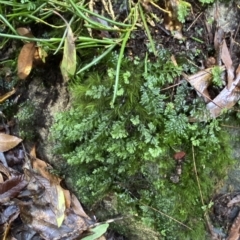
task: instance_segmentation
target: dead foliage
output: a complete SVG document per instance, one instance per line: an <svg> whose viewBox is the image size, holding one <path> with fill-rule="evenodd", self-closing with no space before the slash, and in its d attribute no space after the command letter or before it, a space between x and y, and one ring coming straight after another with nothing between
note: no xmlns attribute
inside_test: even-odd
<svg viewBox="0 0 240 240"><path fill-rule="evenodd" d="M39 64L39 62L44 62L44 58L46 57L39 54L40 48L39 46L38 48L35 42L27 42L29 43L25 43L22 48L18 57L18 62L17 66L18 72L18 77L22 80L26 79L30 73L32 69L33 65L34 62ZM17 31L19 35L24 36L31 38L33 38L34 37L30 30L26 28L18 28Z"/></svg>
<svg viewBox="0 0 240 240"><path fill-rule="evenodd" d="M234 70L232 59L224 38L224 32L220 27L215 34L214 44L215 50L218 54L216 58L220 61L210 61L215 63L222 70L226 70L227 76L226 80L223 75L221 80L225 86L215 98L211 99L209 92L209 87L212 83L212 77L213 79L212 71L212 67L204 69L192 75L188 76L183 73L184 78L188 81L197 92L197 94L203 98L207 104L206 103L206 108L209 112L209 116L205 116L202 120L208 120L209 118L216 118L222 114L224 110L230 109L237 103L240 98L239 90L240 82L240 65Z"/></svg>
<svg viewBox="0 0 240 240"><path fill-rule="evenodd" d="M0 159L0 212L1 234L4 239L45 239L47 240L74 239L88 235L95 234L99 237L99 233L103 234L106 230L107 226L104 225L98 228L93 228L90 232L90 228L95 223L85 212L75 195L62 187L61 184L62 179L50 173L51 166L42 160L37 158L35 149L34 147L28 155L19 144L23 140L14 136L0 132L0 150L2 155ZM13 158L15 162L12 162Z"/></svg>

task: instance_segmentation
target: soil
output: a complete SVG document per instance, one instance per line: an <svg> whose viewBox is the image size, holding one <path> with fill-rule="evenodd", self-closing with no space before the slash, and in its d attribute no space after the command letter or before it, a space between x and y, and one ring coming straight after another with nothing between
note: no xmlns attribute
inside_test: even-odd
<svg viewBox="0 0 240 240"><path fill-rule="evenodd" d="M208 59L212 57L216 58L217 54L214 49L214 35L218 26L224 28L225 35L235 67L239 64L240 50L239 44L240 42L239 22L240 18L240 10L237 5L240 1L230 1L227 5L223 4L215 5L206 9L192 1L192 12L187 18L181 31L183 38L180 39L174 38L161 21L150 27L151 33L156 43L156 48L162 46L170 50L172 54L176 56L181 53L186 53L186 57L189 57L189 61L193 61L199 67L206 66ZM32 126L36 134L35 139L27 142L26 146L28 150L35 144L37 147L37 153L39 158L45 160L56 167L61 162L61 158L53 154L52 150L54 146L50 139L50 130L54 117L57 112L64 111L69 108L71 102L67 86L63 81L59 67L61 56L50 56L44 66L35 68L35 69L24 83L18 83L18 90L16 95L21 95L18 100L18 104L22 103L28 100L34 104L36 113L36 117ZM228 208L228 204L232 199L240 194L240 163L237 162L234 170L229 171L228 178L212 200L214 204L211 219L215 226L220 226L214 229L215 233L219 235L219 239L225 239L228 231L240 210L240 205L236 204ZM148 47L148 39L143 30L138 28L127 45L127 55L134 56L144 57ZM239 141L235 141L238 137L239 131L234 130L235 138L233 137L232 145L234 152L234 157L239 161L240 160ZM143 6L145 11L157 15L160 19L164 19L164 13L149 4ZM3 58L10 56L13 48L11 45L1 51ZM109 239L125 239L112 232L109 235ZM208 20L214 18L213 24L210 24ZM102 5L98 2L97 8L102 8ZM197 55L193 60L190 58ZM216 17L216 12L220 15Z"/></svg>

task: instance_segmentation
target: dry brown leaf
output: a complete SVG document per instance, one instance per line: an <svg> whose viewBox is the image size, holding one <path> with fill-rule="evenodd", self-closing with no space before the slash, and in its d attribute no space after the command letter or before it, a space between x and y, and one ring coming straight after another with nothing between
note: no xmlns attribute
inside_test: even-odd
<svg viewBox="0 0 240 240"><path fill-rule="evenodd" d="M229 235L227 239L228 240L238 240L240 236L239 229L240 231L240 212L237 217L235 219L229 231Z"/></svg>
<svg viewBox="0 0 240 240"><path fill-rule="evenodd" d="M69 191L70 190L63 189L65 201L65 205L66 209L69 208L70 208L71 204L71 195Z"/></svg>
<svg viewBox="0 0 240 240"><path fill-rule="evenodd" d="M240 98L240 96L238 86L240 86L240 64L236 71L236 77L232 83L230 87L225 87L216 98L215 97L211 103L210 101L207 105L207 108L210 112L211 117L214 118L218 117L221 113L223 109L230 109L237 103Z"/></svg>
<svg viewBox="0 0 240 240"><path fill-rule="evenodd" d="M0 173L0 184L4 182L4 179L2 173Z"/></svg>
<svg viewBox="0 0 240 240"><path fill-rule="evenodd" d="M31 43L26 43L22 48L18 57L18 77L23 80L27 78L27 77L30 73L32 68L34 55L36 48L36 44L33 42L29 42Z"/></svg>
<svg viewBox="0 0 240 240"><path fill-rule="evenodd" d="M5 167L1 162L0 165L0 172L6 175L8 179L9 178L10 178L11 175L10 172L9 168Z"/></svg>
<svg viewBox="0 0 240 240"><path fill-rule="evenodd" d="M211 82L212 74L211 72L212 68L207 68L209 69L202 70L198 72L197 73L190 76L188 76L188 80L191 85L192 85L199 95L204 97L205 102L209 102L210 96L207 89Z"/></svg>
<svg viewBox="0 0 240 240"><path fill-rule="evenodd" d="M34 145L29 154L30 154L31 157L36 158L36 146Z"/></svg>
<svg viewBox="0 0 240 240"><path fill-rule="evenodd" d="M227 87L228 85L228 90L231 86L234 78L234 68L232 64L232 60L228 49L226 43L225 38L222 43L221 50L221 58L223 62L226 67L227 71L227 76L228 76L227 78L228 82Z"/></svg>
<svg viewBox="0 0 240 240"><path fill-rule="evenodd" d="M218 52L221 44L222 44L222 40L224 39L224 31L223 29L219 27L215 33L214 38L214 47L216 51L217 52Z"/></svg>
<svg viewBox="0 0 240 240"><path fill-rule="evenodd" d="M25 37L33 38L34 37L30 29L22 27L16 29L18 34L22 36L27 36Z"/></svg>
<svg viewBox="0 0 240 240"><path fill-rule="evenodd" d="M19 138L14 136L2 133L0 133L0 152L4 152L9 150L13 148L19 144L19 143L23 140Z"/></svg>
<svg viewBox="0 0 240 240"><path fill-rule="evenodd" d="M48 181L52 184L59 184L61 180L61 179L54 175L49 172L48 170L50 166L46 162L41 160L37 158L36 158L32 160L32 166L35 171L36 172L45 178L49 180Z"/></svg>
<svg viewBox="0 0 240 240"><path fill-rule="evenodd" d="M43 178L47 180L47 184L45 180L45 183L50 186L47 187L45 184L46 193L46 197L50 199L51 207L52 210L55 215L58 228L59 227L60 227L64 219L65 205L65 196L64 191L60 184L61 179L54 175L49 172L48 170L50 166L45 162L35 157L32 161L32 166L35 172L42 176ZM35 152L34 147L31 151L32 154L35 155Z"/></svg>
<svg viewBox="0 0 240 240"><path fill-rule="evenodd" d="M227 46L226 43L225 38L222 43L221 54L221 58L223 62L227 69L230 69L228 68L232 67L232 60Z"/></svg>
<svg viewBox="0 0 240 240"><path fill-rule="evenodd" d="M76 214L84 218L91 220L91 219L85 212L82 207L82 206L75 195L72 192L71 197L71 206L75 214Z"/></svg>
<svg viewBox="0 0 240 240"><path fill-rule="evenodd" d="M227 207L231 207L235 204L240 202L240 195L238 195L232 199L230 199L232 200L228 202Z"/></svg>

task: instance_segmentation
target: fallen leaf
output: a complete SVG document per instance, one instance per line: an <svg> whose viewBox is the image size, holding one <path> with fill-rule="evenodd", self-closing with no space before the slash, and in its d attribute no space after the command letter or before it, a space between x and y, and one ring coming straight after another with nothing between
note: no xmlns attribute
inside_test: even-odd
<svg viewBox="0 0 240 240"><path fill-rule="evenodd" d="M57 226L60 227L64 219L64 213L66 208L65 205L65 198L64 191L60 184L61 179L56 176L52 174L48 171L49 165L45 162L37 158L36 158L32 160L32 166L35 172L39 174L47 180L48 180L49 184L45 182L47 181L42 182L46 190L46 194L48 194L46 197L50 199L49 203L51 204L51 208L54 213L56 218ZM35 155L35 148L31 149L31 154Z"/></svg>
<svg viewBox="0 0 240 240"><path fill-rule="evenodd" d="M18 34L22 36L24 36L32 38L34 37L30 29L28 28L20 27L16 29Z"/></svg>
<svg viewBox="0 0 240 240"><path fill-rule="evenodd" d="M235 204L240 202L240 195L238 195L232 199L230 199L232 200L228 202L227 207L231 207Z"/></svg>
<svg viewBox="0 0 240 240"><path fill-rule="evenodd" d="M19 143L23 140L19 138L14 136L2 133L0 133L0 152L4 152L9 150L13 148L19 144Z"/></svg>
<svg viewBox="0 0 240 240"><path fill-rule="evenodd" d="M63 189L64 196L65 200L65 208L67 208L65 209L70 208L71 204L71 195L69 191L70 190Z"/></svg>
<svg viewBox="0 0 240 240"><path fill-rule="evenodd" d="M19 215L19 210L17 206L15 205L11 205L7 206L1 214L0 219L0 223L1 225L5 223L5 222L9 222L9 221L12 215L13 217L17 212Z"/></svg>
<svg viewBox="0 0 240 240"><path fill-rule="evenodd" d="M233 107L238 101L240 98L240 96L238 86L240 86L240 65L239 65L236 71L236 77L232 83L230 87L225 87L219 94L219 95L210 102L207 104L207 108L209 111L212 118L216 118L217 117L221 114L223 109L229 109Z"/></svg>
<svg viewBox="0 0 240 240"><path fill-rule="evenodd" d="M41 235L45 239L67 239L71 240L75 239L79 239L79 238L84 230L88 229L89 225L85 223L84 219L70 211L66 211L66 215L63 223L59 228L55 223L55 215L51 208L53 206L49 206L49 204L39 204L39 198L36 198L34 202L30 202L27 206L25 202L19 202L20 214L22 220L29 228L33 229Z"/></svg>
<svg viewBox="0 0 240 240"><path fill-rule="evenodd" d="M57 226L60 227L62 225L65 215L64 216L65 208L65 199L63 190L61 186L60 185L56 185L55 187L57 191L57 196L55 198L54 210L55 216L56 214Z"/></svg>
<svg viewBox="0 0 240 240"><path fill-rule="evenodd" d="M36 48L36 44L33 42L29 42L31 43L26 43L22 48L18 57L18 77L23 80L27 78L27 77L30 73L33 65L33 61L34 55Z"/></svg>
<svg viewBox="0 0 240 240"><path fill-rule="evenodd" d="M228 75L227 79L228 83L227 85L228 89L231 87L234 77L234 68L232 64L233 64L232 61L229 51L227 47L225 39L224 39L221 46L221 58L223 62L226 67L227 71L227 77Z"/></svg>
<svg viewBox="0 0 240 240"><path fill-rule="evenodd" d="M1 162L0 165L0 172L6 175L8 179L9 178L10 178L11 175L10 172L9 168L5 167Z"/></svg>
<svg viewBox="0 0 240 240"><path fill-rule="evenodd" d="M227 240L238 240L240 236L239 232L240 228L240 211L238 215L235 219L229 231L228 237Z"/></svg>
<svg viewBox="0 0 240 240"><path fill-rule="evenodd" d="M29 183L23 179L23 175L19 175L21 176L14 177L0 184L0 203L4 203L10 201L8 200L18 195L21 190Z"/></svg>
<svg viewBox="0 0 240 240"><path fill-rule="evenodd" d="M91 219L85 212L82 207L82 206L75 195L73 194L71 194L71 206L75 214L76 214L84 218L91 220Z"/></svg>
<svg viewBox="0 0 240 240"><path fill-rule="evenodd" d="M224 39L224 35L225 35L224 31L220 26L216 31L214 37L214 47L217 52L218 52L221 44L222 44L222 40Z"/></svg>
<svg viewBox="0 0 240 240"><path fill-rule="evenodd" d="M212 68L208 68L200 71L192 75L187 77L187 79L188 81L197 92L198 95L203 97L205 101L205 102L209 102L210 96L207 89L211 82L212 74L211 72Z"/></svg>
<svg viewBox="0 0 240 240"><path fill-rule="evenodd" d="M31 157L36 158L36 146L34 145L31 150L29 154L30 154Z"/></svg>
<svg viewBox="0 0 240 240"><path fill-rule="evenodd" d="M67 27L67 35L65 39L64 45L63 58L60 67L61 71L64 81L68 81L69 80L69 76L73 76L76 70L76 52L75 45L74 41L75 41L71 28L67 22L66 21Z"/></svg>
<svg viewBox="0 0 240 240"><path fill-rule="evenodd" d="M32 160L32 166L35 172L39 174L45 178L49 180L48 181L52 184L52 183L57 184L59 184L61 180L60 178L59 178L55 175L51 174L48 170L48 168L51 166L44 161L37 158L36 158Z"/></svg>
<svg viewBox="0 0 240 240"><path fill-rule="evenodd" d="M105 223L106 224L102 224L91 229L91 231L93 234L89 236L82 238L82 240L95 240L100 237L106 232L108 227L109 227L109 224Z"/></svg>

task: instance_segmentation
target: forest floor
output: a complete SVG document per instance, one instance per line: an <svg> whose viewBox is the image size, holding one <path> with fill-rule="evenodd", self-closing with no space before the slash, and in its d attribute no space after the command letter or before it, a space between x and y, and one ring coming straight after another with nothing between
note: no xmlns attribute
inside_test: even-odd
<svg viewBox="0 0 240 240"><path fill-rule="evenodd" d="M0 191L1 215L0 219L1 231L5 239L75 239L89 230L89 226L93 225L95 220L84 212L72 191L68 192L65 188L75 189L70 183L61 183L61 178L49 172L51 165L57 168L62 164L62 158L53 153L54 143L50 141L50 129L54 121L54 117L57 112L66 111L71 105L71 97L69 93L68 84L63 78L59 67L62 59L61 54L47 56L45 63L36 63L30 75L16 83L16 71L4 65L4 61L19 53L19 42L13 41L9 42L0 52L1 90L2 116L1 133L5 135L0 136L0 153L5 152L0 158L2 162L0 169L2 177ZM240 98L235 89L239 82L240 34L240 16L239 1L203 6L191 0L191 8L183 23L179 21L174 11L171 17L167 16L157 7L147 1L142 1L142 7L146 14L150 32L156 49L163 47L172 53L172 61L176 64L174 56L185 53L193 66L201 71L217 66L226 68L224 79L226 87L205 89L206 79L202 76L192 85L203 98L216 99L216 105L222 108L233 109ZM239 239L240 219L240 177L239 129L234 126L225 126L231 137L233 156L237 160L234 169L228 172L228 176L212 195L210 210L206 227L210 239L218 240L222 239L235 240ZM137 57L143 61L147 53L154 51L144 28L138 27L127 42L124 54L133 60ZM99 38L108 37L114 37L114 33L103 30L95 30L92 35ZM119 235L116 231L110 231L105 235L106 239L128 239L128 236ZM230 91L229 95L235 95L229 100L222 91L227 87L234 88L234 93ZM99 0L93 7L100 12L107 11ZM209 108L214 119L220 115L218 108ZM39 32L48 31L44 29L37 29L31 28L33 36L38 36ZM181 84L179 78L168 88ZM56 226L45 225L45 222L56 222ZM63 220L66 207L68 205L67 217ZM52 212L43 205L50 205ZM115 10L115 14L122 14L122 12ZM150 57L154 60L155 56L150 53ZM77 232L76 228L81 229L81 232ZM22 138L24 142L18 145ZM156 21L159 17L163 21ZM12 136L19 136L18 140ZM165 239L162 235L159 239ZM44 193L43 188L48 190ZM14 86L15 91L11 92Z"/></svg>

